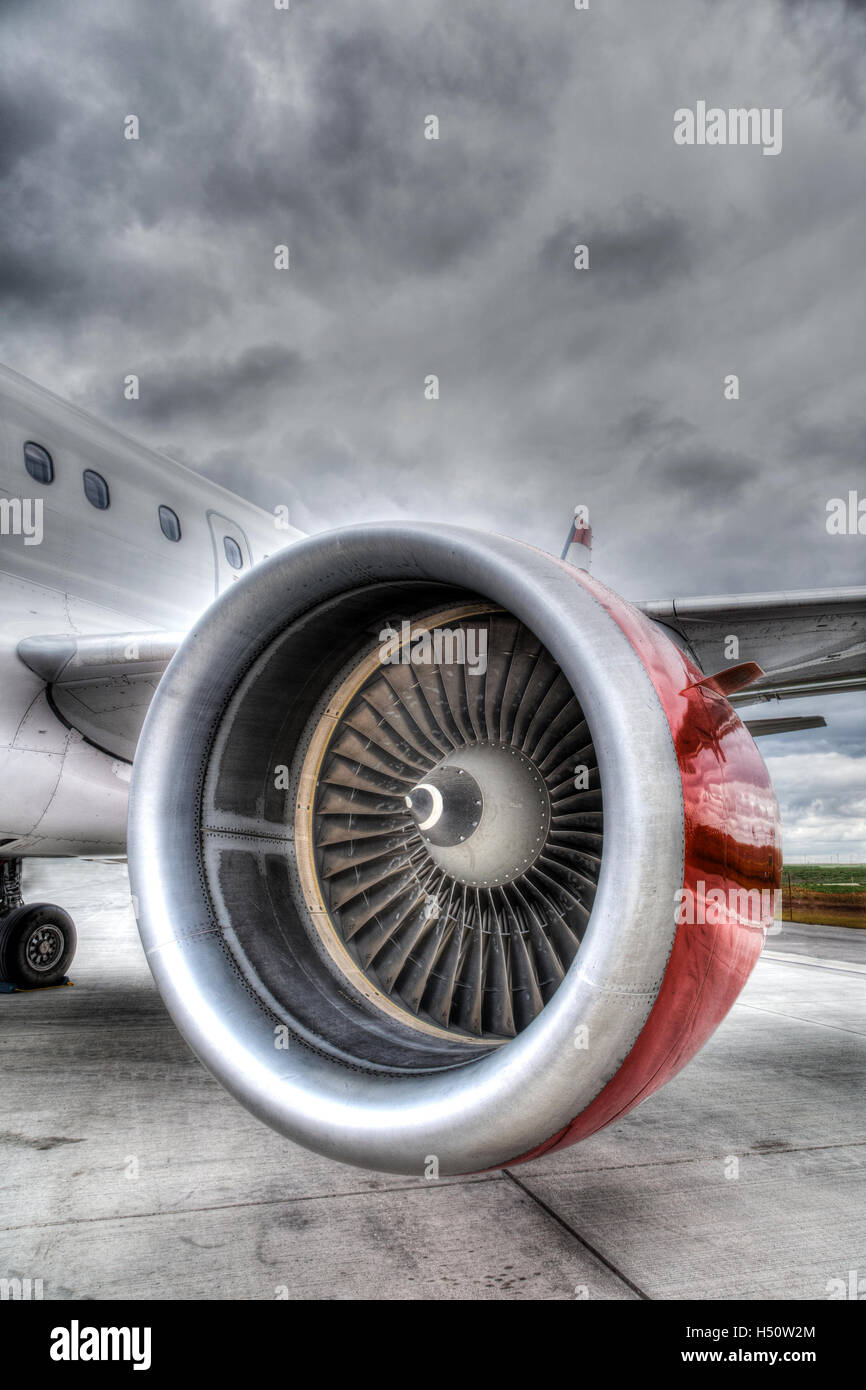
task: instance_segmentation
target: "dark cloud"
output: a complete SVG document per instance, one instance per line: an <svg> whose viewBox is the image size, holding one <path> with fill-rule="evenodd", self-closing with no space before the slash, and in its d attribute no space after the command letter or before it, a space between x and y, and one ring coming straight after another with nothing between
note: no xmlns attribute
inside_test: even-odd
<svg viewBox="0 0 866 1390"><path fill-rule="evenodd" d="M789 422L786 445L789 457L801 460L809 460L815 465L823 467L829 464L836 476L842 480L849 473L862 480L864 462L866 458L866 417L859 413L849 414L844 418L815 418L813 410L808 406Z"/></svg>
<svg viewBox="0 0 866 1390"><path fill-rule="evenodd" d="M658 404L651 401L642 400L634 403L626 412L613 431L613 438L627 447L636 444L645 447L671 447L696 434L696 426L680 415L668 416L663 414Z"/></svg>
<svg viewBox="0 0 866 1390"><path fill-rule="evenodd" d="M238 429L245 428L251 411L260 412L274 390L288 396L303 375L304 363L298 352L275 343L249 348L233 359L221 360L187 358L144 363L139 372L140 396L133 407L136 417L163 427L171 426L181 417L223 419L229 415ZM112 403L107 396L102 402L103 410L111 410ZM126 417L128 423L130 410L127 406Z"/></svg>
<svg viewBox="0 0 866 1390"><path fill-rule="evenodd" d="M63 300L85 286L85 277L68 267L53 261L38 246L30 250L8 247L0 258L0 301L5 305L7 313L16 308L28 319L46 309L53 315L57 314Z"/></svg>
<svg viewBox="0 0 866 1390"><path fill-rule="evenodd" d="M866 14L866 0L781 0L783 7L793 10L822 10L826 12L834 7L855 15Z"/></svg>
<svg viewBox="0 0 866 1390"><path fill-rule="evenodd" d="M647 470L649 475L658 486L679 496L685 495L689 506L694 508L709 507L716 508L720 505L739 506L742 494L746 487L760 478L761 467L756 461L697 444L693 447L682 447L672 452L666 451L652 459Z"/></svg>
<svg viewBox="0 0 866 1390"><path fill-rule="evenodd" d="M7 179L17 165L56 137L58 129L68 109L50 88L43 89L41 84L19 71L7 75L5 89L0 92L0 180Z"/></svg>
<svg viewBox="0 0 866 1390"><path fill-rule="evenodd" d="M838 112L846 124L860 123L866 110L866 94L863 81L866 62L866 25L866 0L780 0L781 13L792 23L794 37L810 55L812 86L833 97Z"/></svg>
<svg viewBox="0 0 866 1390"><path fill-rule="evenodd" d="M863 5L830 0L671 0L663 6L620 0L584 13L560 4L365 0L295 1L289 13L222 0L80 0L72 7L32 0L0 9L0 34L7 71L0 123L0 358L269 508L284 502L307 530L370 518L415 516L503 530L558 552L575 502L591 506L597 572L633 598L862 583L862 540L826 534L826 500L858 485L863 459L862 170L865 162ZM783 151L770 159L754 148L684 149L673 145L673 110L698 100L784 108ZM852 722L796 745L848 758L865 745ZM122 380L131 371L141 376L141 401L123 403ZM290 244L291 270L274 270L274 246ZM573 246L590 245L590 270L573 269ZM123 118L139 116L141 140L123 140ZM740 376L740 400L724 400L727 374ZM439 117L440 140L424 140L424 117ZM425 400L424 379L439 376L440 399Z"/></svg>
<svg viewBox="0 0 866 1390"><path fill-rule="evenodd" d="M574 276L575 247L582 245L588 247L590 268L586 273L586 286L606 303L650 293L662 293L671 278L681 281L689 275L691 258L688 242L688 228L684 219L671 211L649 205L641 198L615 210L607 219L600 219L594 211L559 228L543 242L539 258L545 273L558 270L570 279Z"/></svg>
<svg viewBox="0 0 866 1390"><path fill-rule="evenodd" d="M263 111L227 133L216 157L207 164L202 183L207 212L221 223L282 226L298 245L302 273L324 293L330 292L339 261L369 278L399 278L408 271L432 275L454 265L494 236L545 172L545 139L550 123L549 97L565 79L566 63L544 31L524 25L482 27L478 15L457 17L447 28L430 27L420 36L407 33L399 21L371 26L367 19L333 27L312 50L305 78L313 99L301 110L285 108L277 96L269 121ZM442 122L437 141L423 138L426 116L435 115ZM251 145L250 123L259 139Z"/></svg>

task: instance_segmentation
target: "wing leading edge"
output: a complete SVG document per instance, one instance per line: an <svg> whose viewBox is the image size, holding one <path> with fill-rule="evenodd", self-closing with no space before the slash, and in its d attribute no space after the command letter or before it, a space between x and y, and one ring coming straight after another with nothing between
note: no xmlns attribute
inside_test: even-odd
<svg viewBox="0 0 866 1390"><path fill-rule="evenodd" d="M692 598L638 603L637 607L663 626L704 672L720 672L727 664L755 662L764 674L746 688L729 696L734 705L866 689L866 587Z"/></svg>
<svg viewBox="0 0 866 1390"><path fill-rule="evenodd" d="M662 600L635 605L664 627L705 673L724 672L726 664L755 662L764 675L728 697L734 705L866 689L866 588ZM147 710L163 673L183 638L181 633L148 631L82 636L42 636L24 639L17 647L19 658L46 683L50 702L61 720L108 754L131 764ZM755 736L823 725L823 718L748 721Z"/></svg>

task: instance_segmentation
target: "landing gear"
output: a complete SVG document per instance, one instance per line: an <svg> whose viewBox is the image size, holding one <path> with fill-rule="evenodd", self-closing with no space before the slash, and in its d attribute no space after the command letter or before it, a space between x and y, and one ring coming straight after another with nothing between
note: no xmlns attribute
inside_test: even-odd
<svg viewBox="0 0 866 1390"><path fill-rule="evenodd" d="M24 904L21 897L20 879L21 859L0 859L0 982L23 989L37 989L63 984L76 949L77 938L73 920L63 909L51 904Z"/></svg>
<svg viewBox="0 0 866 1390"><path fill-rule="evenodd" d="M21 881L21 872L22 860L18 858L0 858L0 919L14 909L22 904Z"/></svg>

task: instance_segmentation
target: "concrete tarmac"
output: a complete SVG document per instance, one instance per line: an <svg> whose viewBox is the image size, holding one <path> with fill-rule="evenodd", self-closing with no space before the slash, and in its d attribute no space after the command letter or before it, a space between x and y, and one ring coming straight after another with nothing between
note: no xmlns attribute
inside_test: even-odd
<svg viewBox="0 0 866 1390"><path fill-rule="evenodd" d="M66 906L80 931L72 988L0 997L0 1278L41 1279L44 1299L675 1299L826 1299L835 1280L866 1279L866 930L786 924L772 936L740 1000L701 1054L673 1081L613 1127L558 1155L492 1174L431 1182L357 1170L308 1153L267 1130L227 1096L192 1056L160 1003L138 940L124 866L38 860L25 866L25 898Z"/></svg>

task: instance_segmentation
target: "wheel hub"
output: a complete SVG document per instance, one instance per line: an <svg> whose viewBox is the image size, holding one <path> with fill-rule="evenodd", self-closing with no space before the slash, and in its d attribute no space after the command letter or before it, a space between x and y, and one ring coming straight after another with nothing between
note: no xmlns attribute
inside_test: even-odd
<svg viewBox="0 0 866 1390"><path fill-rule="evenodd" d="M63 935L57 927L52 924L43 924L32 932L26 943L25 952L28 963L34 971L45 972L51 970L62 953L64 945Z"/></svg>

